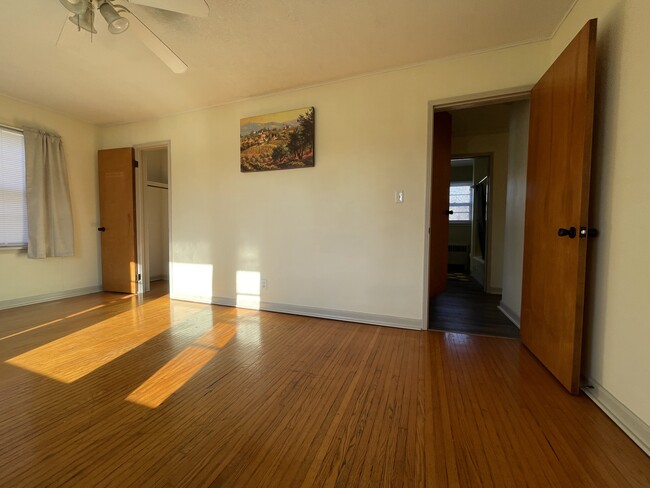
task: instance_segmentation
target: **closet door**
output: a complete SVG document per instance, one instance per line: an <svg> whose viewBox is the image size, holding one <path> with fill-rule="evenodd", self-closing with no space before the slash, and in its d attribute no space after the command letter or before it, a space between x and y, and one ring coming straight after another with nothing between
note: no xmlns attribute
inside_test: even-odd
<svg viewBox="0 0 650 488"><path fill-rule="evenodd" d="M135 171L134 152L132 148L119 148L98 151L99 196L100 202L100 226L98 230L101 236L102 283L104 291L128 293L137 293L137 274L135 208Z"/></svg>

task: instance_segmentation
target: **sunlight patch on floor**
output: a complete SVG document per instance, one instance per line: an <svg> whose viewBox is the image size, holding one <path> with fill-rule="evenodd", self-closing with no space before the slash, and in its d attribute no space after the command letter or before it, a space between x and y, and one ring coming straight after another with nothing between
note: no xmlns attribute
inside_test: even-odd
<svg viewBox="0 0 650 488"><path fill-rule="evenodd" d="M158 320L146 321L148 310L157 308L156 302L167 299L163 297L146 303L141 306L119 314L49 343L7 360L6 363L66 383L72 383L146 342L169 328L171 323L167 320Z"/></svg>
<svg viewBox="0 0 650 488"><path fill-rule="evenodd" d="M184 385L218 353L217 349L208 348L197 346L188 346L128 396L127 401L152 408L156 408L161 404L172 394Z"/></svg>
<svg viewBox="0 0 650 488"><path fill-rule="evenodd" d="M160 369L127 397L127 401L151 408L156 408L191 379L196 374L212 359L216 356L220 349L230 342L236 333L236 327L230 324L218 323L212 329L200 336L190 345L184 349Z"/></svg>
<svg viewBox="0 0 650 488"><path fill-rule="evenodd" d="M119 299L104 303L98 305L57 319L20 331L14 333L0 338L0 342L1 341L8 339L33 331L37 330L44 327L56 324L68 319L77 317L90 312L103 308L107 307L127 298L131 298L131 295L127 295L124 297Z"/></svg>

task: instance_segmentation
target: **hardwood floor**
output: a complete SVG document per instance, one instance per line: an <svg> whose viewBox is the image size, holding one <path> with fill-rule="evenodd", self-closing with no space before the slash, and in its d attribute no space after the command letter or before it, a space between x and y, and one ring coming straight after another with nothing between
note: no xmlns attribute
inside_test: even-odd
<svg viewBox="0 0 650 488"><path fill-rule="evenodd" d="M329 486L427 486L431 487L528 486L597 487L650 486L650 459L586 397L571 397L517 341L449 333L403 330L175 301L170 302L163 288L144 297L98 294L0 312L0 487L64 486L87 487L166 486L290 487Z"/></svg>
<svg viewBox="0 0 650 488"><path fill-rule="evenodd" d="M461 273L449 273L446 290L430 300L429 328L442 331L477 334L499 337L519 338L519 329L497 308L502 296L485 293L481 285L468 275Z"/></svg>

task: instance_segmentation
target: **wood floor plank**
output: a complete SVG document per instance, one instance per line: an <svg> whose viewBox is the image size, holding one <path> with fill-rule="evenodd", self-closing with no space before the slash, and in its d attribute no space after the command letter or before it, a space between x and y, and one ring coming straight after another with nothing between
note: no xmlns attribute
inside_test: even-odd
<svg viewBox="0 0 650 488"><path fill-rule="evenodd" d="M418 332L169 300L165 287L158 284L143 298L102 293L0 312L0 486L82 486L105 487L188 486L303 487L320 486L488 487L553 486L650 487L650 459L585 396L570 396L516 340L427 331Z"/></svg>

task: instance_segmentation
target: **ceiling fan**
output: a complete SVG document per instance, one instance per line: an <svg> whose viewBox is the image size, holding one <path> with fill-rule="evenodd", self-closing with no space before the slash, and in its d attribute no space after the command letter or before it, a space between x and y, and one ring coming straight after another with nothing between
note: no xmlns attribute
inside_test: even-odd
<svg viewBox="0 0 650 488"><path fill-rule="evenodd" d="M95 21L98 12L106 22L108 31L113 34L120 34L129 29L139 38L141 42L166 64L175 73L184 73L187 69L187 65L134 14L126 6L115 3L115 0L58 0L72 15L67 19L80 30L96 34ZM205 17L209 16L209 8L205 0L124 0L131 4L161 9L192 16Z"/></svg>

